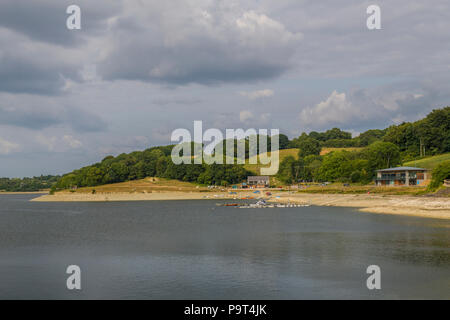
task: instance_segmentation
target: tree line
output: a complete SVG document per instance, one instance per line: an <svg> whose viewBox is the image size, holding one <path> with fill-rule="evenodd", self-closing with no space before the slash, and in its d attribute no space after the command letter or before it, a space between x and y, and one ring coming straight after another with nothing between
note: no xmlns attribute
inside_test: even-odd
<svg viewBox="0 0 450 320"><path fill-rule="evenodd" d="M105 158L100 162L93 165L82 168L65 175L57 182L53 189L54 190L66 189L74 187L81 187L94 186L140 179L147 177L158 177L198 183L206 185L220 185L225 186L243 181L251 173L246 170L243 165L229 164L220 165L216 164L183 164L175 165L171 159L171 151L174 146L163 146L150 148L144 151L138 151L127 154L122 154L116 157L110 156Z"/></svg>
<svg viewBox="0 0 450 320"><path fill-rule="evenodd" d="M368 183L374 178L375 170L399 165L403 162L422 156L450 152L450 106L442 109L434 110L423 119L415 122L407 122L381 130L377 129L368 130L353 138L351 133L335 128L322 132L303 133L298 137L291 140L284 134L279 135L279 149L299 148L298 158L286 157L280 165L278 179L285 183L295 183L301 181L334 181ZM98 163L76 170L61 177L55 185L54 189L65 189L73 187L93 186L139 179L151 176L199 183L206 185L227 185L242 182L250 173L242 165L232 164L221 165L213 164L173 164L170 157L173 146L160 146L117 156L108 156ZM363 147L354 151L337 151L321 156L320 152L323 147ZM246 158L249 156L248 137L245 142ZM237 150L237 141L234 142L235 155ZM272 143L269 137L268 151ZM226 145L224 140L224 150Z"/></svg>
<svg viewBox="0 0 450 320"><path fill-rule="evenodd" d="M43 176L28 178L30 177L24 178L0 178L0 191L13 192L27 192L38 191L42 190L49 189L60 179L60 176L47 175Z"/></svg>
<svg viewBox="0 0 450 320"><path fill-rule="evenodd" d="M450 107L434 110L424 118L414 122L404 122L398 125L393 125L383 130L377 129L368 130L353 138L350 132L341 131L338 127L322 132L311 131L309 134L303 133L297 138L290 141L290 147L294 148L298 148L301 141L307 138L315 139L321 147L334 147L338 148L347 147L365 147L377 141L390 142L397 145L400 149L401 154L403 161L408 161L418 157L422 157L450 152Z"/></svg>

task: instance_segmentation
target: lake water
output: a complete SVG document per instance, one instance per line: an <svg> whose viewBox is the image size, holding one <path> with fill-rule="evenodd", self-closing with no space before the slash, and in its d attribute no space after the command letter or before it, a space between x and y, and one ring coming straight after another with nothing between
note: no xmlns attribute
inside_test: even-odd
<svg viewBox="0 0 450 320"><path fill-rule="evenodd" d="M450 299L450 221L363 213L350 208L317 207L254 209L241 209L215 206L217 201L169 201L98 203L30 203L31 195L0 195L0 299L107 299L367 299L427 298ZM66 289L67 265L77 265L81 267L82 291L70 291ZM377 264L381 269L381 290L368 290L366 286L366 267Z"/></svg>

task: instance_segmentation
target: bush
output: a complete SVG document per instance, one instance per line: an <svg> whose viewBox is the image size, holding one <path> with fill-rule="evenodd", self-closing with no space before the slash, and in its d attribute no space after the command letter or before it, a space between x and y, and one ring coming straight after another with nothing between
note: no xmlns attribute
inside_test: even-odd
<svg viewBox="0 0 450 320"><path fill-rule="evenodd" d="M432 179L428 187L429 192L430 191L434 191L440 187L445 179L450 179L450 160L448 160L438 165L432 172Z"/></svg>
<svg viewBox="0 0 450 320"><path fill-rule="evenodd" d="M356 171L352 172L352 173L350 177L352 183L355 183L360 181L361 179L361 175L360 171Z"/></svg>

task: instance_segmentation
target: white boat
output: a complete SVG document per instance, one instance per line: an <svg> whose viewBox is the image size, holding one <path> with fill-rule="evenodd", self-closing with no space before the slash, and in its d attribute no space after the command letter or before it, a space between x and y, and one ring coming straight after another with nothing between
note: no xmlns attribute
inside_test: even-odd
<svg viewBox="0 0 450 320"><path fill-rule="evenodd" d="M279 203L269 204L265 202L267 201L261 200L254 204L250 204L246 205L238 206L238 208L289 208L304 207L308 207L311 205L307 204L292 204L294 203L281 204Z"/></svg>

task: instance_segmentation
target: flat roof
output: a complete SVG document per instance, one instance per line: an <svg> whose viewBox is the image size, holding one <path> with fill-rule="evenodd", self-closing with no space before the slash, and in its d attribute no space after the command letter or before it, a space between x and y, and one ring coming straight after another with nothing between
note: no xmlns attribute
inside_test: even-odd
<svg viewBox="0 0 450 320"><path fill-rule="evenodd" d="M402 166L404 167L399 167L391 168L376 170L377 171L424 171L429 169L413 167Z"/></svg>
<svg viewBox="0 0 450 320"><path fill-rule="evenodd" d="M269 180L269 176L248 176L248 180Z"/></svg>

